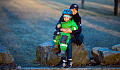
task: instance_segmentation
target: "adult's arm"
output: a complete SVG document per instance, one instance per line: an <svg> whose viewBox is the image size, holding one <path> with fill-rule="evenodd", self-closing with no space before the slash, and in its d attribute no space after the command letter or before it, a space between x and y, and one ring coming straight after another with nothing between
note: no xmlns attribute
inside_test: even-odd
<svg viewBox="0 0 120 70"><path fill-rule="evenodd" d="M55 28L56 30L60 31L60 28L57 28L57 25L60 24L63 17L63 15L62 15L59 20Z"/></svg>
<svg viewBox="0 0 120 70"><path fill-rule="evenodd" d="M72 34L76 35L74 34L80 34L82 30L81 25L81 17L79 15L79 22L76 23L78 27L78 30L74 30L73 29Z"/></svg>

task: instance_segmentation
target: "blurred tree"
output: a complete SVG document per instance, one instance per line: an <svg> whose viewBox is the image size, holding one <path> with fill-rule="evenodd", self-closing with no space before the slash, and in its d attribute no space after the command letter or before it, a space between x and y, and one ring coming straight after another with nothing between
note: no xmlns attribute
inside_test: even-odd
<svg viewBox="0 0 120 70"><path fill-rule="evenodd" d="M114 15L119 16L119 6L120 0L114 0L115 5L114 6Z"/></svg>
<svg viewBox="0 0 120 70"><path fill-rule="evenodd" d="M82 8L83 10L84 8L84 0L82 0L81 4Z"/></svg>

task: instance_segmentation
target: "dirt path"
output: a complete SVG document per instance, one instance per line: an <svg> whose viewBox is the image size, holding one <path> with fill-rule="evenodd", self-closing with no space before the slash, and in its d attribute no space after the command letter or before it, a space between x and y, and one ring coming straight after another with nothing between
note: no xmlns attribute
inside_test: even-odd
<svg viewBox="0 0 120 70"><path fill-rule="evenodd" d="M33 62L32 62L36 57L36 49L37 45L44 42L48 40L48 41L52 40L52 35L55 30L54 28L61 15L63 9L69 8L69 6L73 3L81 4L80 3L80 1L76 0L72 1L74 0L65 1L67 0L32 0L0 0L0 44L2 44L8 47L8 48L15 59L15 61L18 65L27 67L30 66L38 66L37 64L33 64ZM85 9L80 9L79 12L82 18L83 32L85 38L84 39L84 43L89 52L90 52L93 47L106 47L111 48L112 46L120 43L120 16L117 16L119 17L113 15L113 5L114 5L112 0L106 0L106 3L103 2L103 0L98 1L90 0L86 0L85 7L86 5Z"/></svg>

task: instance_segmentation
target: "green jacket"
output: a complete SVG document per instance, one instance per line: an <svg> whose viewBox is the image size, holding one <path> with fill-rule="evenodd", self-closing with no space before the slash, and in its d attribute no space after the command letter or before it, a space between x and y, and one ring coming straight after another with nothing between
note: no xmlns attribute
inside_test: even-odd
<svg viewBox="0 0 120 70"><path fill-rule="evenodd" d="M72 21L70 20L67 22L61 22L60 25L61 28L70 28L72 30L78 30L78 27L74 21L73 19ZM60 32L63 36L64 35L70 36L70 33L66 33Z"/></svg>

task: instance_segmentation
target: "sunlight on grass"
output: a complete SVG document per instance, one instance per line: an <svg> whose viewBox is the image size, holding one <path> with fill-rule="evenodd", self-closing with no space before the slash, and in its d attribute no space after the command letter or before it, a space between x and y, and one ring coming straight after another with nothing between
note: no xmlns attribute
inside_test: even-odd
<svg viewBox="0 0 120 70"><path fill-rule="evenodd" d="M115 7L113 6L102 4L93 2L89 2L85 1L85 7L86 5L89 6L98 7L103 8L107 8L113 10L114 8ZM81 4L81 0L79 1L69 1L72 3L77 2L75 3ZM114 1L115 0L111 1L113 4L114 5Z"/></svg>
<svg viewBox="0 0 120 70"><path fill-rule="evenodd" d="M49 40L52 40L53 33L55 29L55 27L62 13L63 9L69 8L69 5L73 3L74 2L81 3L81 0L79 1L75 0L75 1L70 0L71 3L66 4L66 0L63 4L60 0L59 1L51 0L6 0L2 0L0 4L0 20L1 26L0 31L1 33L0 38L2 38L1 43L5 44L12 52L15 58L18 65L25 66L38 66L33 64L32 63L33 59L37 58L36 57L35 54L37 45L41 43L45 42ZM105 26L98 26L97 23L98 22L103 24L104 24L107 22L117 24L119 24L119 19L115 19L118 17L114 17L110 15L108 15L112 18L105 17L107 16L104 14L105 11L101 11L103 12L103 15L99 9L104 9L108 8L109 11L113 9L113 6L105 5L97 3L91 2L86 2L87 6L90 5L90 7L88 8L82 9L78 9L80 10L79 12L81 16L81 14L84 15L80 17L82 17L82 23L84 26L82 27L86 26L86 31L88 28L87 34L84 35L87 37L88 37L86 43L86 44L90 46L90 50L91 49L91 45L97 45L93 43L90 43L91 40L89 39L93 36L88 35L90 34L93 35L89 32L89 28L93 29L96 33L100 31L101 32L104 34L108 33L107 34L106 36L110 35L111 37L115 37L120 38L120 32L115 31L110 29ZM88 21L95 18L96 22L93 21L93 23ZM101 44L101 40L100 40L96 42ZM95 39L97 38L98 40L97 35L93 38ZM116 44L116 41L119 41L114 38L115 39L115 43L113 44ZM109 42L108 40L102 42ZM83 19L85 18L89 19L87 20ZM104 44L105 46L109 44ZM94 10L94 5L95 7L95 9ZM98 12L99 10L100 12L100 13ZM100 16L101 14L102 16L102 17ZM97 11L95 10L96 9L97 9ZM95 41L97 40L92 40ZM109 26L108 24L107 26ZM2 9L3 8L5 9Z"/></svg>
<svg viewBox="0 0 120 70"><path fill-rule="evenodd" d="M84 20L83 19L83 23L82 21L83 25L84 25L97 30L100 31L110 34L114 36L120 37L120 32L119 32L105 28L97 25L92 24Z"/></svg>

